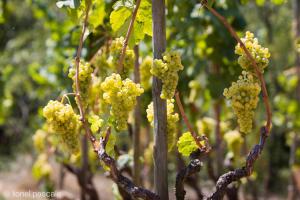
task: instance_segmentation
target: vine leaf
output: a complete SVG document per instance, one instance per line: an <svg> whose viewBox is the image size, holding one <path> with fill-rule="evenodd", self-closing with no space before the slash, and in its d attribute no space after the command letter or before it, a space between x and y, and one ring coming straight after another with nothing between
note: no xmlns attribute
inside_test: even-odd
<svg viewBox="0 0 300 200"><path fill-rule="evenodd" d="M143 0L140 4L134 24L133 31L130 38L129 43L131 45L139 43L140 41L144 39L145 35L153 36L152 35L152 15L151 2L148 0ZM114 4L113 9L114 9L110 15L110 23L112 27L112 29L117 35L118 36L123 36L125 35L128 28L134 7L134 5L133 1L129 0L130 1L119 0Z"/></svg>
<svg viewBox="0 0 300 200"><path fill-rule="evenodd" d="M97 0L92 3L91 11L89 15L89 23L91 27L92 25L92 29L94 29L103 23L103 20L105 16L105 4L104 0Z"/></svg>

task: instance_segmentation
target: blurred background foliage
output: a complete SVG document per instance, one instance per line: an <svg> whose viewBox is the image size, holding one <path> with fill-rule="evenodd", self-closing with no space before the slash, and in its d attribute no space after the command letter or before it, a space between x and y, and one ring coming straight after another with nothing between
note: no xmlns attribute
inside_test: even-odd
<svg viewBox="0 0 300 200"><path fill-rule="evenodd" d="M0 0L0 152L1 168L11 160L22 152L32 153L32 134L43 125L44 121L41 115L41 109L51 99L55 99L62 94L71 91L71 81L67 76L67 71L72 60L75 55L81 30L81 13L80 9L75 10L66 4L59 8L56 1L30 0ZM281 188L285 189L289 179L289 175L292 147L298 139L300 123L299 99L296 92L299 84L296 71L297 40L293 26L293 5L291 0L217 0L214 6L231 24L241 37L248 30L253 32L263 46L268 47L271 53L271 58L269 66L266 71L265 76L272 106L274 112L272 133L262 157L256 166L256 172L253 180L259 182L262 187L256 186L261 191L267 189L276 192ZM232 127L236 126L235 119L222 94L224 88L229 86L236 78L241 71L237 64L237 57L234 53L234 47L236 43L221 23L195 0L184 1L180 0L167 0L167 48L179 50L182 55L182 61L185 68L181 73L178 88L184 100L189 117L197 128L204 120L204 116L230 123ZM100 47L112 38L125 34L112 30L110 23L110 17L115 1L111 0L102 0L93 8L89 23L89 32L86 39L83 51L83 56L86 60L90 60ZM257 133L265 118L265 111L261 102L255 120L255 132L247 137L244 147L246 152L258 139ZM152 55L151 48L151 37L146 34L140 44L140 56ZM150 90L143 98L142 108L143 114L143 124L147 127L147 121L144 112L151 96ZM226 143L218 140L212 130L210 137L212 144L226 149ZM300 164L300 149L296 148L294 158L293 166ZM218 173L225 171L224 166Z"/></svg>

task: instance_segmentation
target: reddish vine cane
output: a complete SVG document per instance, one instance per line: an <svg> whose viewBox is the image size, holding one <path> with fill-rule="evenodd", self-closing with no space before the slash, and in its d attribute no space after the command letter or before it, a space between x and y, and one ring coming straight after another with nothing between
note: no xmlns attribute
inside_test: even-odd
<svg viewBox="0 0 300 200"><path fill-rule="evenodd" d="M221 21L225 27L230 33L234 39L238 42L253 66L255 70L257 76L260 81L262 89L263 100L266 110L266 115L267 121L265 126L261 128L260 133L260 139L258 144L254 146L247 156L245 166L241 168L228 172L220 176L216 184L216 191L206 198L210 200L217 200L222 199L226 191L228 185L233 182L239 180L244 177L250 176L253 170L254 163L258 158L262 151L264 147L266 140L270 133L272 113L264 78L262 74L258 69L258 67L254 59L239 37L237 35L233 28L226 20L223 16L219 14L216 10L211 7L207 5L207 0L201 2L202 5L206 7L209 11Z"/></svg>

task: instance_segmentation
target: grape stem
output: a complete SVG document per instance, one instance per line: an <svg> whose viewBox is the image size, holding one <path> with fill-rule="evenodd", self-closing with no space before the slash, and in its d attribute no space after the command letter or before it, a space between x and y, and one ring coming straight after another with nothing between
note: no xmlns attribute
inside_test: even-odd
<svg viewBox="0 0 300 200"><path fill-rule="evenodd" d="M82 32L80 38L79 45L75 59L76 70L75 79L76 96L78 104L78 108L80 113L80 120L82 121L84 129L85 129L86 133L90 140L94 143L96 140L89 128L85 118L85 112L83 108L80 93L79 72L80 58L83 46L85 32L87 27L88 19L88 15L90 8L90 3L88 3L86 9L85 13L86 12L83 24Z"/></svg>
<svg viewBox="0 0 300 200"><path fill-rule="evenodd" d="M253 66L257 76L259 79L261 84L262 90L263 101L265 105L266 111L266 119L267 117L266 127L267 135L269 135L270 134L271 124L272 113L271 108L269 101L268 93L266 87L265 81L261 71L259 69L255 60L244 44L238 36L233 27L229 24L225 18L221 15L213 8L207 5L207 1L202 1L201 4L205 6L210 12L222 22L225 27L230 33L234 39L238 42L246 54L246 55L251 62L252 66Z"/></svg>
<svg viewBox="0 0 300 200"><path fill-rule="evenodd" d="M207 143L204 143L207 145L202 145L199 140L199 138L197 134L194 130L189 122L189 121L186 115L182 104L180 98L178 90L175 94L175 97L177 105L179 109L181 115L186 125L193 137L197 145L200 149L201 151L208 152L210 148L209 147Z"/></svg>
<svg viewBox="0 0 300 200"><path fill-rule="evenodd" d="M118 73L121 73L123 69L123 63L125 56L126 50L129 40L133 27L135 19L136 19L137 12L140 5L141 0L137 0L136 3L134 10L132 14L132 17L128 28L124 42L122 48L121 53L118 64Z"/></svg>

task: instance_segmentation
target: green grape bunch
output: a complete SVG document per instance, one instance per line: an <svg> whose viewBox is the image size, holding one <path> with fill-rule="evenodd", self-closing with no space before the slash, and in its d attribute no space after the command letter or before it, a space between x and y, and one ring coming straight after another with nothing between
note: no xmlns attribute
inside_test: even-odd
<svg viewBox="0 0 300 200"><path fill-rule="evenodd" d="M43 152L45 150L46 146L47 134L44 130L38 129L32 137L33 142L34 146L35 149L39 152Z"/></svg>
<svg viewBox="0 0 300 200"><path fill-rule="evenodd" d="M175 92L178 82L179 77L178 76L178 71L183 70L183 65L181 64L181 60L180 55L178 52L174 51L170 52L167 52L163 54L163 59L155 59L153 63L153 65L150 71L152 75L153 75L159 78L162 82L163 83L162 90L160 97L163 99L170 99L174 96Z"/></svg>
<svg viewBox="0 0 300 200"><path fill-rule="evenodd" d="M151 87L151 75L150 71L152 67L153 61L153 60L150 56L146 56L148 57L145 57L140 65L140 70L139 68L141 80L141 84L144 89L147 90Z"/></svg>
<svg viewBox="0 0 300 200"><path fill-rule="evenodd" d="M260 45L259 46L258 39L254 38L254 34L248 31L247 30L245 38L241 38L241 40L245 45L245 46L255 60L260 72L263 72L264 70L267 66L269 62L270 54L268 48L265 48ZM246 70L250 72L255 72L251 61L246 54L239 43L238 43L235 48L235 52L238 56L239 54L238 62L242 69Z"/></svg>
<svg viewBox="0 0 300 200"><path fill-rule="evenodd" d="M119 37L112 41L111 45L110 46L110 59L109 57L110 63L110 65L115 71L118 67L119 61L123 46L124 42L124 38L123 37ZM131 49L127 48L125 54L123 65L123 70L126 75L130 70L132 70L134 66L135 56L134 51Z"/></svg>
<svg viewBox="0 0 300 200"><path fill-rule="evenodd" d="M112 75L106 78L104 82L101 83L101 88L103 91L103 98L105 102L111 106L110 113L114 119L116 123L116 129L120 131L127 129L127 121L129 114L129 112L133 110L136 103L136 97L140 96L144 91L144 90L140 85L135 83L129 79L122 80L121 75L113 73Z"/></svg>
<svg viewBox="0 0 300 200"><path fill-rule="evenodd" d="M53 172L53 170L50 164L49 164L47 155L44 153L43 153L39 155L37 159L33 165L32 170L33 177L37 180L39 180L43 178L49 178Z"/></svg>
<svg viewBox="0 0 300 200"><path fill-rule="evenodd" d="M44 107L43 111L43 115L46 119L47 123L49 126L51 132L53 132L66 147L71 153L75 153L79 151L80 147L79 142L79 135L80 135L79 131L81 124L79 115L76 114L73 109L71 105L67 104L64 104L58 101L54 101L52 100Z"/></svg>
<svg viewBox="0 0 300 200"><path fill-rule="evenodd" d="M239 76L239 80L237 82L233 82L229 88L225 88L223 95L227 98L231 100L231 105L235 114L237 117L240 130L243 133L249 133L252 129L252 125L254 116L254 112L257 106L259 100L258 96L261 90L260 86L255 80L252 74L248 73L250 72L243 71L241 76Z"/></svg>
<svg viewBox="0 0 300 200"><path fill-rule="evenodd" d="M224 134L224 139L228 147L229 151L233 153L235 157L239 157L242 145L244 141L241 135L237 130L232 130L234 131L229 131Z"/></svg>
<svg viewBox="0 0 300 200"><path fill-rule="evenodd" d="M90 64L86 62L80 61L79 66L79 75L78 73L79 81L79 87L81 98L82 103L84 108L86 109L88 104L89 90L90 84L92 79L92 75L93 69ZM76 66L75 64L70 68L68 76L73 80L73 83L72 87L74 92L76 92ZM77 104L78 104L78 100L76 96L75 100L76 99Z"/></svg>
<svg viewBox="0 0 300 200"><path fill-rule="evenodd" d="M168 99L167 102L167 135L168 151L170 152L173 148L175 144L177 131L177 122L179 121L179 117L178 113L175 113L174 110L174 99ZM152 126L154 126L154 113L153 102L152 102L148 105L148 109L146 110L147 114L147 118L151 125Z"/></svg>

